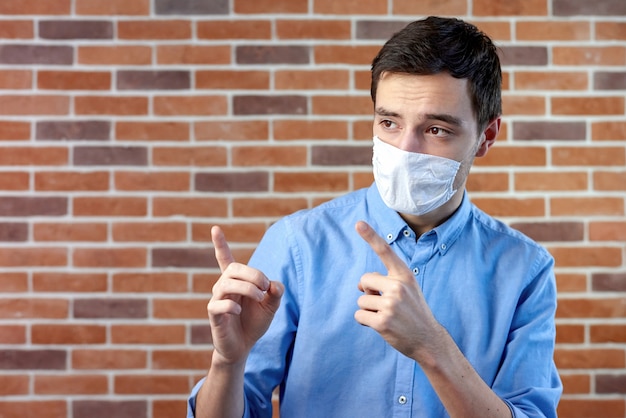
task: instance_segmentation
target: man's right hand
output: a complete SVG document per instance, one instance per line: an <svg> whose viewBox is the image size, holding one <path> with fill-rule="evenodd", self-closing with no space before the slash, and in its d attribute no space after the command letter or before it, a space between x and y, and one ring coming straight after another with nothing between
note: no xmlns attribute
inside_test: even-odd
<svg viewBox="0 0 626 418"><path fill-rule="evenodd" d="M213 362L220 362L233 365L244 363L252 347L256 342L267 330L279 306L284 290L283 286L280 282L271 281L260 271L243 264L235 262L223 232L220 227L214 226L211 231L212 239L215 249L215 255L222 274L212 289L213 295L207 307L209 317L214 348Z"/></svg>

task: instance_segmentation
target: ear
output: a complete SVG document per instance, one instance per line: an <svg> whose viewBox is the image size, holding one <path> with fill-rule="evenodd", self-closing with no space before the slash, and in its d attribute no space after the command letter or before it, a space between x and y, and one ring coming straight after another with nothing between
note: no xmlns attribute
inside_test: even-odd
<svg viewBox="0 0 626 418"><path fill-rule="evenodd" d="M481 136L481 143L477 150L475 157L482 157L486 155L490 147L495 143L500 127L501 121L501 117L497 117L489 123L483 132Z"/></svg>

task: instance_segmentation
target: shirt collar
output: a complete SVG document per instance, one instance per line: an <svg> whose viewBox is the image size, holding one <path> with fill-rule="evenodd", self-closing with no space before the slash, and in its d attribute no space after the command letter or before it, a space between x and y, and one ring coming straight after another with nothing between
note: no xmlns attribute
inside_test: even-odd
<svg viewBox="0 0 626 418"><path fill-rule="evenodd" d="M390 244L395 241L409 228L407 224L400 216L397 212L387 206L382 199L375 183L373 183L367 192L367 202L372 214L372 218L376 220L377 225L371 225L377 232L381 236ZM465 191L463 198L459 207L451 217L442 224L427 233L435 236L437 242L436 247L441 255L445 255L456 241L469 218L471 211L471 203Z"/></svg>

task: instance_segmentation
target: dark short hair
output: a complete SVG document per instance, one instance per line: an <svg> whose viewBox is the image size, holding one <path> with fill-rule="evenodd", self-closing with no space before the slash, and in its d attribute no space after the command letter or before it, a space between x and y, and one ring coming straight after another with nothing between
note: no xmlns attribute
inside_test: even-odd
<svg viewBox="0 0 626 418"><path fill-rule="evenodd" d="M384 45L372 62L371 96L375 103L378 83L383 73L401 73L419 75L432 75L445 72L456 78L468 80L469 92L479 129L483 129L489 122L501 114L501 91L502 75L497 49L490 38L473 25L458 19L431 16L425 19L412 22L391 37Z"/></svg>

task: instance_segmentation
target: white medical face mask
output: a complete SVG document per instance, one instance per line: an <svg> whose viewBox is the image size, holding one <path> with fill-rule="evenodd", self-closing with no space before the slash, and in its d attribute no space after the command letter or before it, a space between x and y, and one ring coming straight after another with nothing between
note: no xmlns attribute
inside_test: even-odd
<svg viewBox="0 0 626 418"><path fill-rule="evenodd" d="M453 184L458 170L461 164L456 161L441 157L425 154L408 152L395 147L384 142L375 136L373 150L373 173L378 190L385 204L399 213L418 216L428 213L446 203L454 194Z"/></svg>

